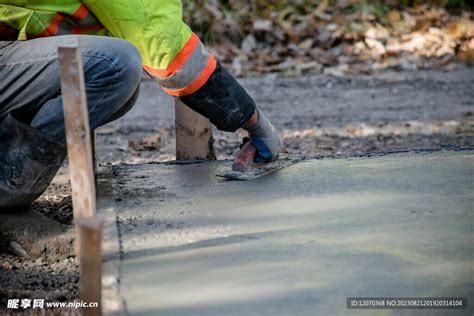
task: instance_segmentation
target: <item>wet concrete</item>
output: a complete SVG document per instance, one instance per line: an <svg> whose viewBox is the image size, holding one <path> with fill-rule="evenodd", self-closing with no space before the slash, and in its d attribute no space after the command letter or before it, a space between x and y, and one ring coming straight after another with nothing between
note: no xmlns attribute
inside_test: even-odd
<svg viewBox="0 0 474 316"><path fill-rule="evenodd" d="M114 167L114 187L122 251L120 290L129 313L133 315L344 315L472 315L474 310L473 219L474 151L442 151L431 153L407 153L373 157L314 160L306 161L250 182L224 182L214 176L218 169L230 167L230 161L186 165L152 164ZM451 296L468 297L469 311L417 311L409 310L347 311L346 300L347 296L438 297Z"/></svg>

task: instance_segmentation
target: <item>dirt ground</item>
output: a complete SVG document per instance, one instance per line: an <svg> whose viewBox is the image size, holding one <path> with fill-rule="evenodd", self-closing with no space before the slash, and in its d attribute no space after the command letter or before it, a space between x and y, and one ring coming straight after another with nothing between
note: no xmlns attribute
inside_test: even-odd
<svg viewBox="0 0 474 316"><path fill-rule="evenodd" d="M358 153L383 152L406 150L474 147L474 73L471 68L460 66L452 71L386 72L373 75L349 76L339 77L320 75L286 78L270 75L252 78L239 79L284 137L285 151L293 155L320 156L334 156ZM97 157L100 164L140 163L151 161L164 161L174 159L174 114L173 99L163 93L154 82L144 79L138 104L123 118L99 129L97 133ZM40 260L19 259L9 254L0 254L0 301L3 307L7 298L44 298L54 301L71 301L77 298L78 290L77 284L78 278L77 264L72 257L51 264ZM71 225L72 212L67 175L67 166L64 166L47 192L33 205L34 209L63 224ZM215 146L218 159L231 159L245 133L239 132L232 134L215 131Z"/></svg>
<svg viewBox="0 0 474 316"><path fill-rule="evenodd" d="M35 299L39 298L51 302L71 302L78 298L78 286L79 274L77 260L71 257L52 262L42 258L32 260L20 258L8 253L0 253L0 315L11 315L12 311L4 310L8 299ZM62 224L72 227L73 218L69 184L67 178L67 169L63 168L45 193L32 205L32 209ZM70 309L64 310L56 309L54 310L42 310L48 315L79 315L79 311ZM29 310L29 314L34 315L33 310Z"/></svg>
<svg viewBox="0 0 474 316"><path fill-rule="evenodd" d="M472 68L461 67L452 71L384 72L373 75L348 76L338 77L320 75L286 78L270 75L239 80L254 98L259 107L263 109L282 133L287 152L296 155L334 155L358 152L405 150L418 148L435 149L444 146L464 147L473 145L474 135L474 92L471 87L474 81ZM154 81L144 81L138 103L125 117L98 130L98 159L104 163L137 163L149 161L161 161L174 159L174 111L173 100L158 89ZM234 134L215 131L215 145L218 159L231 159L244 134L241 130Z"/></svg>

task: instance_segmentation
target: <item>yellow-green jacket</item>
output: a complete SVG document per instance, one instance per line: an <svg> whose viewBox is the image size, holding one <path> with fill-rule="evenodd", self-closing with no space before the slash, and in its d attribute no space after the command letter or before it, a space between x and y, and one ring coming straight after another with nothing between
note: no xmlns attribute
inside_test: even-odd
<svg viewBox="0 0 474 316"><path fill-rule="evenodd" d="M112 36L127 40L135 45L139 49L143 63L143 68L157 80L163 89L168 93L175 96L185 96L193 93L205 84L216 67L216 59L207 52L198 38L182 20L182 5L181 0L39 0L0 0L0 40L12 39L12 34L15 40L26 40L40 37L71 34L86 34Z"/></svg>

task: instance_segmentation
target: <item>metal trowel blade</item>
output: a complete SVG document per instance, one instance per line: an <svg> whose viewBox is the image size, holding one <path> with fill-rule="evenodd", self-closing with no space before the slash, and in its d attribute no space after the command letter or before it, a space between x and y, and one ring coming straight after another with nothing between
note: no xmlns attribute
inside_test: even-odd
<svg viewBox="0 0 474 316"><path fill-rule="evenodd" d="M273 172L289 166L299 162L304 159L300 157L293 157L286 155L281 155L278 159L272 162L263 164L259 164L255 163L250 166L248 170L244 172L240 172L231 170L217 173L217 176L230 180L236 180L247 181L252 180L256 178Z"/></svg>

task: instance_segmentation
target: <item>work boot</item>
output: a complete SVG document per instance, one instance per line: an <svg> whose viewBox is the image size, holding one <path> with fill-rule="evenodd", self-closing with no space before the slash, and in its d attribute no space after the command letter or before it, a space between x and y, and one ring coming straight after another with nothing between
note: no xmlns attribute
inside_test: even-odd
<svg viewBox="0 0 474 316"><path fill-rule="evenodd" d="M4 121L0 125L0 212L6 209L19 208L27 207L45 191L65 159L67 152L65 144L45 135L16 119L12 114L8 114Z"/></svg>

